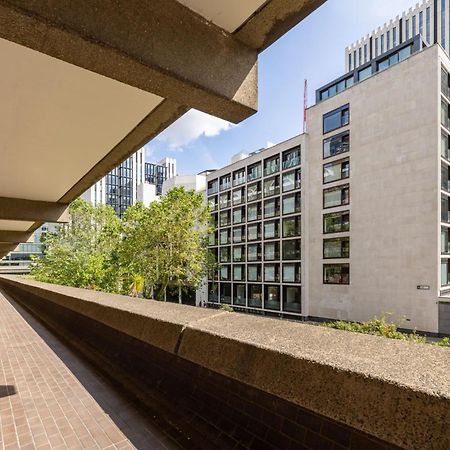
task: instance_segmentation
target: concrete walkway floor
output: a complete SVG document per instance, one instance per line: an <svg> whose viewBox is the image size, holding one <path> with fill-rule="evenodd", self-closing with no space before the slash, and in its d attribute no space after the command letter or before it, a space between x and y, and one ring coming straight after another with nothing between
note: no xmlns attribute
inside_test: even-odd
<svg viewBox="0 0 450 450"><path fill-rule="evenodd" d="M171 426L132 403L125 393L121 392L14 301L0 293L0 449L8 450L51 449L162 449L182 448L174 440Z"/></svg>

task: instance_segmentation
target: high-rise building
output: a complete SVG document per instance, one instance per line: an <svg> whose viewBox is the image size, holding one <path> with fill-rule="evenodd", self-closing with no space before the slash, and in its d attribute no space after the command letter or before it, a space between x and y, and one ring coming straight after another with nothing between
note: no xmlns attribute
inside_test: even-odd
<svg viewBox="0 0 450 450"><path fill-rule="evenodd" d="M317 103L308 110L307 133L252 155L207 175L207 197L214 209L215 234L211 238L210 249L217 259L219 270L210 274L206 301L211 305L230 304L237 310L284 317L362 321L388 313L405 328L422 330L431 333L450 333L450 71L450 59L440 45L424 46L422 37L417 34L357 68L316 91Z"/></svg>

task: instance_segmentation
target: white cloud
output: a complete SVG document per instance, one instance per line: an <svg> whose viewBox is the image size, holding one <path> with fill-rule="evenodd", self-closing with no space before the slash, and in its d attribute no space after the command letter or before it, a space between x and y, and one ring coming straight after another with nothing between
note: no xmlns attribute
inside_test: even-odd
<svg viewBox="0 0 450 450"><path fill-rule="evenodd" d="M235 125L226 121L196 110L190 110L162 133L158 136L157 140L167 142L169 149L176 150L181 150L202 136L211 137L219 135L222 131L226 131L237 125Z"/></svg>
<svg viewBox="0 0 450 450"><path fill-rule="evenodd" d="M276 144L270 141L267 141L266 144L265 148L269 148L274 146Z"/></svg>

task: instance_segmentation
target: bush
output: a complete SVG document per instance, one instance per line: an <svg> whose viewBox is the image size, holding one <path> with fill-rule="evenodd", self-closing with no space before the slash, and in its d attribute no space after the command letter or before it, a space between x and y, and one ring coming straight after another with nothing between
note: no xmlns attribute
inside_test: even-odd
<svg viewBox="0 0 450 450"><path fill-rule="evenodd" d="M223 311L230 312L234 312L234 309L230 306L226 304L222 304L219 309Z"/></svg>

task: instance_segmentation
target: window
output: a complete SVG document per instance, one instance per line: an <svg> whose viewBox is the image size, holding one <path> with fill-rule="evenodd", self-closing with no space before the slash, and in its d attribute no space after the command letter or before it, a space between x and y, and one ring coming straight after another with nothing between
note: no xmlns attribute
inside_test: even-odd
<svg viewBox="0 0 450 450"><path fill-rule="evenodd" d="M368 61L368 49L367 44L364 44L364 63Z"/></svg>
<svg viewBox="0 0 450 450"><path fill-rule="evenodd" d="M252 165L248 166L247 173L247 181L249 182L257 179L261 177L262 173L262 165L260 162Z"/></svg>
<svg viewBox="0 0 450 450"><path fill-rule="evenodd" d="M218 244L218 231L216 230L210 234L209 237L209 244L210 246L214 246Z"/></svg>
<svg viewBox="0 0 450 450"><path fill-rule="evenodd" d="M245 207L241 207L239 208L235 208L233 211L233 224L238 224L244 222L245 218Z"/></svg>
<svg viewBox="0 0 450 450"><path fill-rule="evenodd" d="M335 110L328 113L323 116L323 130L324 134L349 124L349 106L347 105Z"/></svg>
<svg viewBox="0 0 450 450"><path fill-rule="evenodd" d="M288 192L293 190L298 189L301 187L301 171L302 170L298 169L296 170L291 172L285 173L282 175L282 188L283 192Z"/></svg>
<svg viewBox="0 0 450 450"><path fill-rule="evenodd" d="M441 0L441 45L445 50L446 48L446 36L445 32L446 26L446 12L445 14L446 8L446 0Z"/></svg>
<svg viewBox="0 0 450 450"><path fill-rule="evenodd" d="M410 37L410 29L409 25L410 25L409 19L406 19L405 24L405 33L406 39L407 41Z"/></svg>
<svg viewBox="0 0 450 450"><path fill-rule="evenodd" d="M347 183L346 185L335 187L336 188L325 189L323 198L324 208L330 208L349 204L349 186Z"/></svg>
<svg viewBox="0 0 450 450"><path fill-rule="evenodd" d="M450 229L447 227L441 227L441 253L446 255L450 254L450 250L449 237Z"/></svg>
<svg viewBox="0 0 450 450"><path fill-rule="evenodd" d="M247 230L247 237L248 241L250 241L259 240L261 237L261 226L260 224L257 224L253 225L248 225Z"/></svg>
<svg viewBox="0 0 450 450"><path fill-rule="evenodd" d="M379 53L378 38L379 37L375 38L375 56L377 57Z"/></svg>
<svg viewBox="0 0 450 450"><path fill-rule="evenodd" d="M278 175L274 177L267 180L264 180L264 197L268 197L274 195L279 194L280 188L279 183L280 185L280 176Z"/></svg>
<svg viewBox="0 0 450 450"><path fill-rule="evenodd" d="M450 153L449 138L447 134L443 132L441 134L441 156L447 160L450 160Z"/></svg>
<svg viewBox="0 0 450 450"><path fill-rule="evenodd" d="M260 199L261 197L261 182L260 182L247 186L247 201L249 202Z"/></svg>
<svg viewBox="0 0 450 450"><path fill-rule="evenodd" d="M228 174L221 177L220 178L220 191L221 191L232 188L231 187L231 174Z"/></svg>
<svg viewBox="0 0 450 450"><path fill-rule="evenodd" d="M265 264L264 267L264 281L267 282L278 282L280 281L279 274L279 265L277 264Z"/></svg>
<svg viewBox="0 0 450 450"><path fill-rule="evenodd" d="M384 52L384 34L382 34L380 40L381 38L381 50L380 54L383 54Z"/></svg>
<svg viewBox="0 0 450 450"><path fill-rule="evenodd" d="M419 14L419 33L422 37L423 35L423 11L420 11Z"/></svg>
<svg viewBox="0 0 450 450"><path fill-rule="evenodd" d="M220 262L223 263L227 262L231 262L230 247L223 247L221 248L220 249Z"/></svg>
<svg viewBox="0 0 450 450"><path fill-rule="evenodd" d="M231 224L231 217L229 209L228 211L224 211L220 212L220 226L226 226Z"/></svg>
<svg viewBox="0 0 450 450"><path fill-rule="evenodd" d="M341 284L346 285L350 284L349 264L324 264L323 272L324 278L324 284Z"/></svg>
<svg viewBox="0 0 450 450"><path fill-rule="evenodd" d="M218 200L217 196L212 197L208 198L208 203L212 211L218 210L217 209L218 204Z"/></svg>
<svg viewBox="0 0 450 450"><path fill-rule="evenodd" d="M291 237L300 236L301 234L301 216L292 216L294 217L284 218L283 221L283 237Z"/></svg>
<svg viewBox="0 0 450 450"><path fill-rule="evenodd" d="M265 159L264 162L264 176L266 176L270 175L279 171L280 167L279 162L280 164L280 160L279 155L269 158Z"/></svg>
<svg viewBox="0 0 450 450"><path fill-rule="evenodd" d="M277 242L266 242L264 245L264 260L268 261L277 260L279 259L279 243Z"/></svg>
<svg viewBox="0 0 450 450"><path fill-rule="evenodd" d="M275 221L269 221L264 223L264 239L274 239L279 237L279 221L277 220Z"/></svg>
<svg viewBox="0 0 450 450"><path fill-rule="evenodd" d="M208 302L217 303L218 303L218 285L215 283L208 283Z"/></svg>
<svg viewBox="0 0 450 450"><path fill-rule="evenodd" d="M230 238L230 229L225 229L220 231L220 244L223 245L230 244L231 239Z"/></svg>
<svg viewBox="0 0 450 450"><path fill-rule="evenodd" d="M242 226L238 227L234 227L233 230L233 242L236 243L244 242L245 240L245 226Z"/></svg>
<svg viewBox="0 0 450 450"><path fill-rule="evenodd" d="M229 283L221 283L220 286L220 302L222 303L231 304L231 284Z"/></svg>
<svg viewBox="0 0 450 450"><path fill-rule="evenodd" d="M416 24L416 16L414 16L416 15L412 16L412 36L413 38L416 34L417 29ZM444 1L446 0L442 0Z"/></svg>
<svg viewBox="0 0 450 450"><path fill-rule="evenodd" d="M274 310L280 310L280 287L278 286L265 285L264 288L264 305L265 309Z"/></svg>
<svg viewBox="0 0 450 450"><path fill-rule="evenodd" d="M233 173L233 186L237 186L242 184L245 183L246 179L245 168L238 170Z"/></svg>
<svg viewBox="0 0 450 450"><path fill-rule="evenodd" d="M441 163L441 189L447 192L449 192L450 188L450 182L449 184L450 174L449 166L445 163Z"/></svg>
<svg viewBox="0 0 450 450"><path fill-rule="evenodd" d="M261 274L261 265L259 264L249 264L247 267L247 279L248 281L257 282L261 282L262 279Z"/></svg>
<svg viewBox="0 0 450 450"><path fill-rule="evenodd" d="M283 170L286 169L300 165L301 161L301 153L300 146L291 149L283 152L282 155L282 166Z"/></svg>
<svg viewBox="0 0 450 450"><path fill-rule="evenodd" d="M333 96L354 85L354 76L352 75L348 77L320 91L320 100L324 100Z"/></svg>
<svg viewBox="0 0 450 450"><path fill-rule="evenodd" d="M362 50L361 46L358 50L358 65L360 66L362 63Z"/></svg>
<svg viewBox="0 0 450 450"><path fill-rule="evenodd" d="M249 284L248 287L248 307L257 308L262 308L262 285L258 284Z"/></svg>
<svg viewBox="0 0 450 450"><path fill-rule="evenodd" d="M241 306L245 306L246 300L246 288L245 284L234 284L233 289L233 304L236 305Z"/></svg>
<svg viewBox="0 0 450 450"><path fill-rule="evenodd" d="M261 219L261 202L258 202L253 204L249 204L247 207L247 218L248 222L256 220Z"/></svg>
<svg viewBox="0 0 450 450"><path fill-rule="evenodd" d="M390 50L391 45L390 36L390 31L387 31L386 36L386 46L387 50Z"/></svg>
<svg viewBox="0 0 450 450"><path fill-rule="evenodd" d="M283 273L282 278L283 282L288 283L300 283L301 281L301 264L299 263L285 263L287 264L283 264Z"/></svg>
<svg viewBox="0 0 450 450"><path fill-rule="evenodd" d="M411 55L412 51L412 46L410 45L402 49L398 52L399 57L399 61L401 61L405 59Z"/></svg>
<svg viewBox="0 0 450 450"><path fill-rule="evenodd" d="M233 268L233 280L236 281L245 281L245 265L234 265Z"/></svg>
<svg viewBox="0 0 450 450"><path fill-rule="evenodd" d="M349 151L350 140L350 136L348 132L347 132L328 138L323 141L323 157L326 158L334 156Z"/></svg>
<svg viewBox="0 0 450 450"><path fill-rule="evenodd" d="M323 232L326 234L332 233L345 232L350 230L350 215L349 211L345 211L341 212L334 213L328 214L323 215Z"/></svg>
<svg viewBox="0 0 450 450"><path fill-rule="evenodd" d="M283 260L300 260L301 258L301 243L300 239L296 239L292 240L282 241L282 247L283 255L282 253Z"/></svg>
<svg viewBox="0 0 450 450"><path fill-rule="evenodd" d="M431 14L430 7L427 7L426 12L426 42L429 44L431 44Z"/></svg>
<svg viewBox="0 0 450 450"><path fill-rule="evenodd" d="M348 178L350 174L350 163L348 159L337 161L332 163L324 164L323 169L323 182L324 184Z"/></svg>
<svg viewBox="0 0 450 450"><path fill-rule="evenodd" d="M441 221L446 223L450 223L450 206L449 197L446 195L442 194L441 197Z"/></svg>
<svg viewBox="0 0 450 450"><path fill-rule="evenodd" d="M323 242L323 255L324 259L345 258L349 258L350 248L350 237L344 237L342 238L325 239Z"/></svg>
<svg viewBox="0 0 450 450"><path fill-rule="evenodd" d="M441 68L441 91L448 99L450 96L450 84L449 75L447 71L442 67Z"/></svg>
<svg viewBox="0 0 450 450"><path fill-rule="evenodd" d="M358 74L358 80L361 81L362 81L368 78L372 75L372 68L373 67L369 66L364 69L359 71Z"/></svg>
<svg viewBox="0 0 450 450"><path fill-rule="evenodd" d="M226 192L228 193L222 194L219 197L219 203L220 209L224 209L230 207L231 205L231 192Z"/></svg>
<svg viewBox="0 0 450 450"><path fill-rule="evenodd" d="M352 64L351 53L349 53L348 56L348 69L349 71L352 70Z"/></svg>
<svg viewBox="0 0 450 450"><path fill-rule="evenodd" d="M248 261L260 261L261 259L261 244L249 244L247 247L247 257Z"/></svg>
<svg viewBox="0 0 450 450"><path fill-rule="evenodd" d="M283 215L295 213L301 211L301 196L300 192L297 193L283 196L282 205L283 211L282 209Z"/></svg>
<svg viewBox="0 0 450 450"><path fill-rule="evenodd" d="M283 310L287 312L296 313L301 313L301 287L293 286L283 286Z"/></svg>
<svg viewBox="0 0 450 450"><path fill-rule="evenodd" d="M238 205L243 203L245 199L245 188L241 188L233 191L233 205Z"/></svg>
<svg viewBox="0 0 450 450"><path fill-rule="evenodd" d="M280 212L279 209L279 198L274 198L276 199L266 200L264 203L264 218L268 218L278 216Z"/></svg>
<svg viewBox="0 0 450 450"><path fill-rule="evenodd" d="M397 45L397 28L395 27L394 26L392 31L393 35L393 47L396 47Z"/></svg>
<svg viewBox="0 0 450 450"><path fill-rule="evenodd" d="M450 128L449 121L449 109L448 105L445 101L441 101L441 124L445 126L446 128Z"/></svg>
<svg viewBox="0 0 450 450"><path fill-rule="evenodd" d="M216 179L208 182L208 187L207 194L210 195L214 194L218 192L218 180Z"/></svg>
<svg viewBox="0 0 450 450"><path fill-rule="evenodd" d="M221 281L230 281L231 275L231 266L227 265L222 265L220 269L220 277Z"/></svg>
<svg viewBox="0 0 450 450"><path fill-rule="evenodd" d="M357 64L356 51L355 49L353 53L354 68L356 68Z"/></svg>

